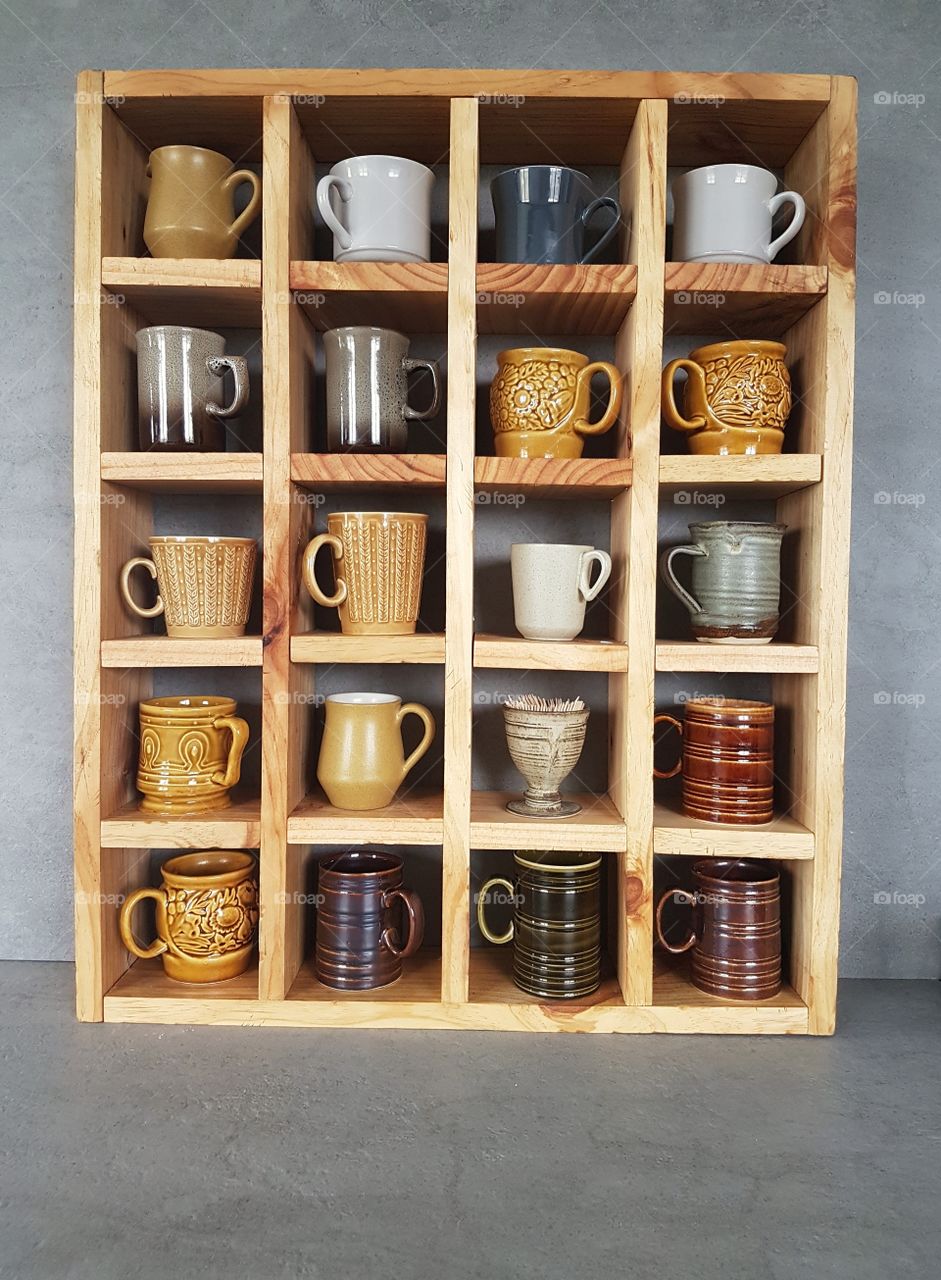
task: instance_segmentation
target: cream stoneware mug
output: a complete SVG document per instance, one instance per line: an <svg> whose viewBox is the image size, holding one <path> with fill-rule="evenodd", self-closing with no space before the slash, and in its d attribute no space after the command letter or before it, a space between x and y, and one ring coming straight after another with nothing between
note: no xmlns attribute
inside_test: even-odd
<svg viewBox="0 0 941 1280"><path fill-rule="evenodd" d="M512 544L511 559L515 624L521 635L529 639L568 640L575 638L584 628L586 603L596 598L608 580L613 565L608 552L579 544L537 544ZM593 564L599 565L599 571L593 583L591 574Z"/></svg>

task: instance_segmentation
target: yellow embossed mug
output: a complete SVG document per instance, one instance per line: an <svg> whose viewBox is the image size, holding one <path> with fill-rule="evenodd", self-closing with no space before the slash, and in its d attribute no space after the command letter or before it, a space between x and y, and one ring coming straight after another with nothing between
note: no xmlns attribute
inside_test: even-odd
<svg viewBox="0 0 941 1280"><path fill-rule="evenodd" d="M778 342L758 340L732 340L696 348L688 358L670 361L662 373L663 416L670 427L687 434L690 453L704 455L757 455L780 454L784 439L784 430L792 405L790 378L785 361L786 347ZM674 391L675 374L681 370L687 374L683 414L677 407Z"/></svg>
<svg viewBox="0 0 941 1280"><path fill-rule="evenodd" d="M223 808L231 805L230 790L239 781L242 756L249 737L249 727L246 721L236 715L237 703L231 697L211 696L165 696L140 702L140 738L137 786L144 796L139 808L147 812L171 815L204 812Z"/></svg>
<svg viewBox="0 0 941 1280"><path fill-rule="evenodd" d="M583 436L602 434L611 428L619 413L623 384L617 368L609 362L589 362L588 357L578 352L559 348L532 347L506 350L498 354L498 371L490 387L490 413L497 457L578 459L583 453ZM610 387L608 405L598 422L589 422L591 378L597 373L606 374Z"/></svg>

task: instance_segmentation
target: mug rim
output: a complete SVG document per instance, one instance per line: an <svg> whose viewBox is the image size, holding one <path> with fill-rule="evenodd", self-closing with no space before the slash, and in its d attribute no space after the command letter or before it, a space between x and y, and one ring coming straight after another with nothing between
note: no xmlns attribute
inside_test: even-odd
<svg viewBox="0 0 941 1280"><path fill-rule="evenodd" d="M499 179L505 176L515 174L529 169L546 170L564 170L575 174L583 180L587 186L591 187L590 177L583 171L568 165L554 164L531 164L526 165L513 166L500 171L490 181L491 190Z"/></svg>
<svg viewBox="0 0 941 1280"><path fill-rule="evenodd" d="M324 856L318 860L318 877L324 873L339 877L355 877L359 879L366 876L380 876L399 871L404 871L404 860L400 855L385 851L377 851L369 849L354 848ZM361 859L364 865L369 859L374 865L355 866L345 869L340 869L335 865L347 859L357 862Z"/></svg>
<svg viewBox="0 0 941 1280"><path fill-rule="evenodd" d="M771 177L777 186L779 180L773 170L746 162L724 162L720 163L710 164L690 168L673 180L674 185L694 175L710 171L720 171L748 169Z"/></svg>
<svg viewBox="0 0 941 1280"><path fill-rule="evenodd" d="M357 153L356 155L345 157L334 164L329 171L331 176L346 176L337 172L339 167L357 160L390 160L407 163L420 169L434 177L434 172L430 167L412 158L392 153Z"/></svg>
<svg viewBox="0 0 941 1280"><path fill-rule="evenodd" d="M214 331L193 326L168 324L144 326L135 332L135 341L142 334L148 334L157 332L196 333L208 335L219 340L225 347L225 338L221 335Z"/></svg>
<svg viewBox="0 0 941 1280"><path fill-rule="evenodd" d="M579 856L572 851L558 851L557 856L565 858L566 862L550 863L541 862L536 860L539 856L552 856L553 851L538 851L520 850L514 852L514 861L519 865L531 870L542 870L552 873L560 873L595 869L601 866L603 859L601 855L594 859L584 862L573 862L571 858Z"/></svg>
<svg viewBox="0 0 941 1280"><path fill-rule="evenodd" d="M747 858L707 858L695 860L692 868L694 877L720 884L772 884L780 882L780 872L766 860ZM719 866L754 868L763 873L747 878L734 878L711 874L702 868Z"/></svg>
<svg viewBox="0 0 941 1280"><path fill-rule="evenodd" d="M178 150L182 149L186 150L199 152L224 159L230 166L234 166L235 162L225 154L214 149L194 144L180 143L169 143L152 149L149 153L149 158L165 150Z"/></svg>
<svg viewBox="0 0 941 1280"><path fill-rule="evenodd" d="M410 518L419 519L427 523L430 516L424 513L393 511L366 511L358 510L329 513L327 517L328 522L332 519L352 518L361 519L368 517L377 517L385 519L400 518Z"/></svg>
<svg viewBox="0 0 941 1280"><path fill-rule="evenodd" d="M408 336L400 331L386 326L368 325L345 325L332 328L323 332L322 336L324 340L332 334L361 333L365 332L372 333L389 334L402 339L407 345L410 341Z"/></svg>
<svg viewBox="0 0 941 1280"><path fill-rule="evenodd" d="M786 345L776 340L745 338L747 339L730 339L718 342L706 344L695 349L689 353L689 359L697 363L704 358L716 358L706 356L710 352L725 354L728 348L744 346L754 349L747 354L776 354L783 362L787 353Z"/></svg>
<svg viewBox="0 0 941 1280"><path fill-rule="evenodd" d="M684 711L688 711L691 706L719 712L739 710L743 711L762 710L774 712L774 704L766 701L735 698L724 695L715 695L709 697L689 698L685 704Z"/></svg>
<svg viewBox="0 0 941 1280"><path fill-rule="evenodd" d="M498 364L505 357L518 352L524 352L531 353L530 358L537 356L548 359L555 355L575 356L586 365L590 363L589 357L573 349L554 347L532 347L507 348L497 354Z"/></svg>
<svg viewBox="0 0 941 1280"><path fill-rule="evenodd" d="M360 691L330 694L325 697L325 702L332 702L339 705L356 706L383 706L402 701L398 695Z"/></svg>
<svg viewBox="0 0 941 1280"><path fill-rule="evenodd" d="M162 695L140 700L139 709L150 708L157 710L172 710L178 712L199 712L226 707L236 708L237 700L225 695Z"/></svg>
<svg viewBox="0 0 941 1280"><path fill-rule="evenodd" d="M211 849L176 855L162 864L160 871L162 876L175 887L187 887L198 881L207 881L219 885L243 878L245 874L257 869L258 859L254 854L244 850ZM189 864L212 854L225 855L231 859L233 864L227 869L214 872L188 872L180 868L182 864Z"/></svg>
<svg viewBox="0 0 941 1280"><path fill-rule="evenodd" d="M149 544L169 544L173 543L182 544L188 543L193 544L212 544L257 545L257 539L248 537L213 535L154 535L148 538Z"/></svg>
<svg viewBox="0 0 941 1280"><path fill-rule="evenodd" d="M746 521L699 521L688 525L690 532L694 530L721 527L725 528L764 529L786 532L788 525L780 522Z"/></svg>

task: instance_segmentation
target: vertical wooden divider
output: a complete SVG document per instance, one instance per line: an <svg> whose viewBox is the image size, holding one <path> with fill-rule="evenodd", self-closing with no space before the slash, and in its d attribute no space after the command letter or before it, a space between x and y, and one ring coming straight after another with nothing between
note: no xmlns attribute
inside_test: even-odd
<svg viewBox="0 0 941 1280"><path fill-rule="evenodd" d="M475 442L477 195L479 163L478 104L476 97L451 100L449 175L449 251L447 359L446 594L441 996L444 1003L462 1003L468 1000L470 949L470 808L472 777L472 683L474 535L474 454Z"/></svg>

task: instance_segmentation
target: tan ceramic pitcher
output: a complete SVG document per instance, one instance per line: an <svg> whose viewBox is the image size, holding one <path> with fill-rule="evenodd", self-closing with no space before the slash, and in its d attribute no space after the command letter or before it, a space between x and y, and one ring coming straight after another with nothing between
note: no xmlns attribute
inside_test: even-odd
<svg viewBox="0 0 941 1280"><path fill-rule="evenodd" d="M346 693L327 696L324 732L317 769L317 777L332 806L353 810L370 810L385 807L391 803L400 784L428 750L435 735L435 722L430 710L418 703L403 703L397 696L378 693ZM401 728L403 719L410 714L416 715L424 725L423 739L411 754L405 759Z"/></svg>
<svg viewBox="0 0 941 1280"><path fill-rule="evenodd" d="M236 715L237 703L231 697L211 696L168 696L153 698L140 703L140 737L137 788L145 795L139 806L144 811L171 815L201 812L227 807L231 804L230 791L239 781L242 756L249 737L249 727L246 721Z"/></svg>
<svg viewBox="0 0 941 1280"><path fill-rule="evenodd" d="M204 258L227 259L234 257L240 236L260 212L261 180L249 169L234 170L229 157L205 148L183 145L158 147L150 156L146 172L151 181L143 232L144 242L154 258ZM251 184L252 194L245 209L236 217L234 209L234 191L242 182Z"/></svg>
<svg viewBox="0 0 941 1280"><path fill-rule="evenodd" d="M150 537L151 558L135 556L123 566L120 577L121 592L129 609L144 619L165 614L167 635L176 638L230 638L244 635L250 606L256 550L256 540L249 538L176 536ZM157 582L159 594L154 606L142 607L131 597L129 580L134 568L143 566Z"/></svg>

